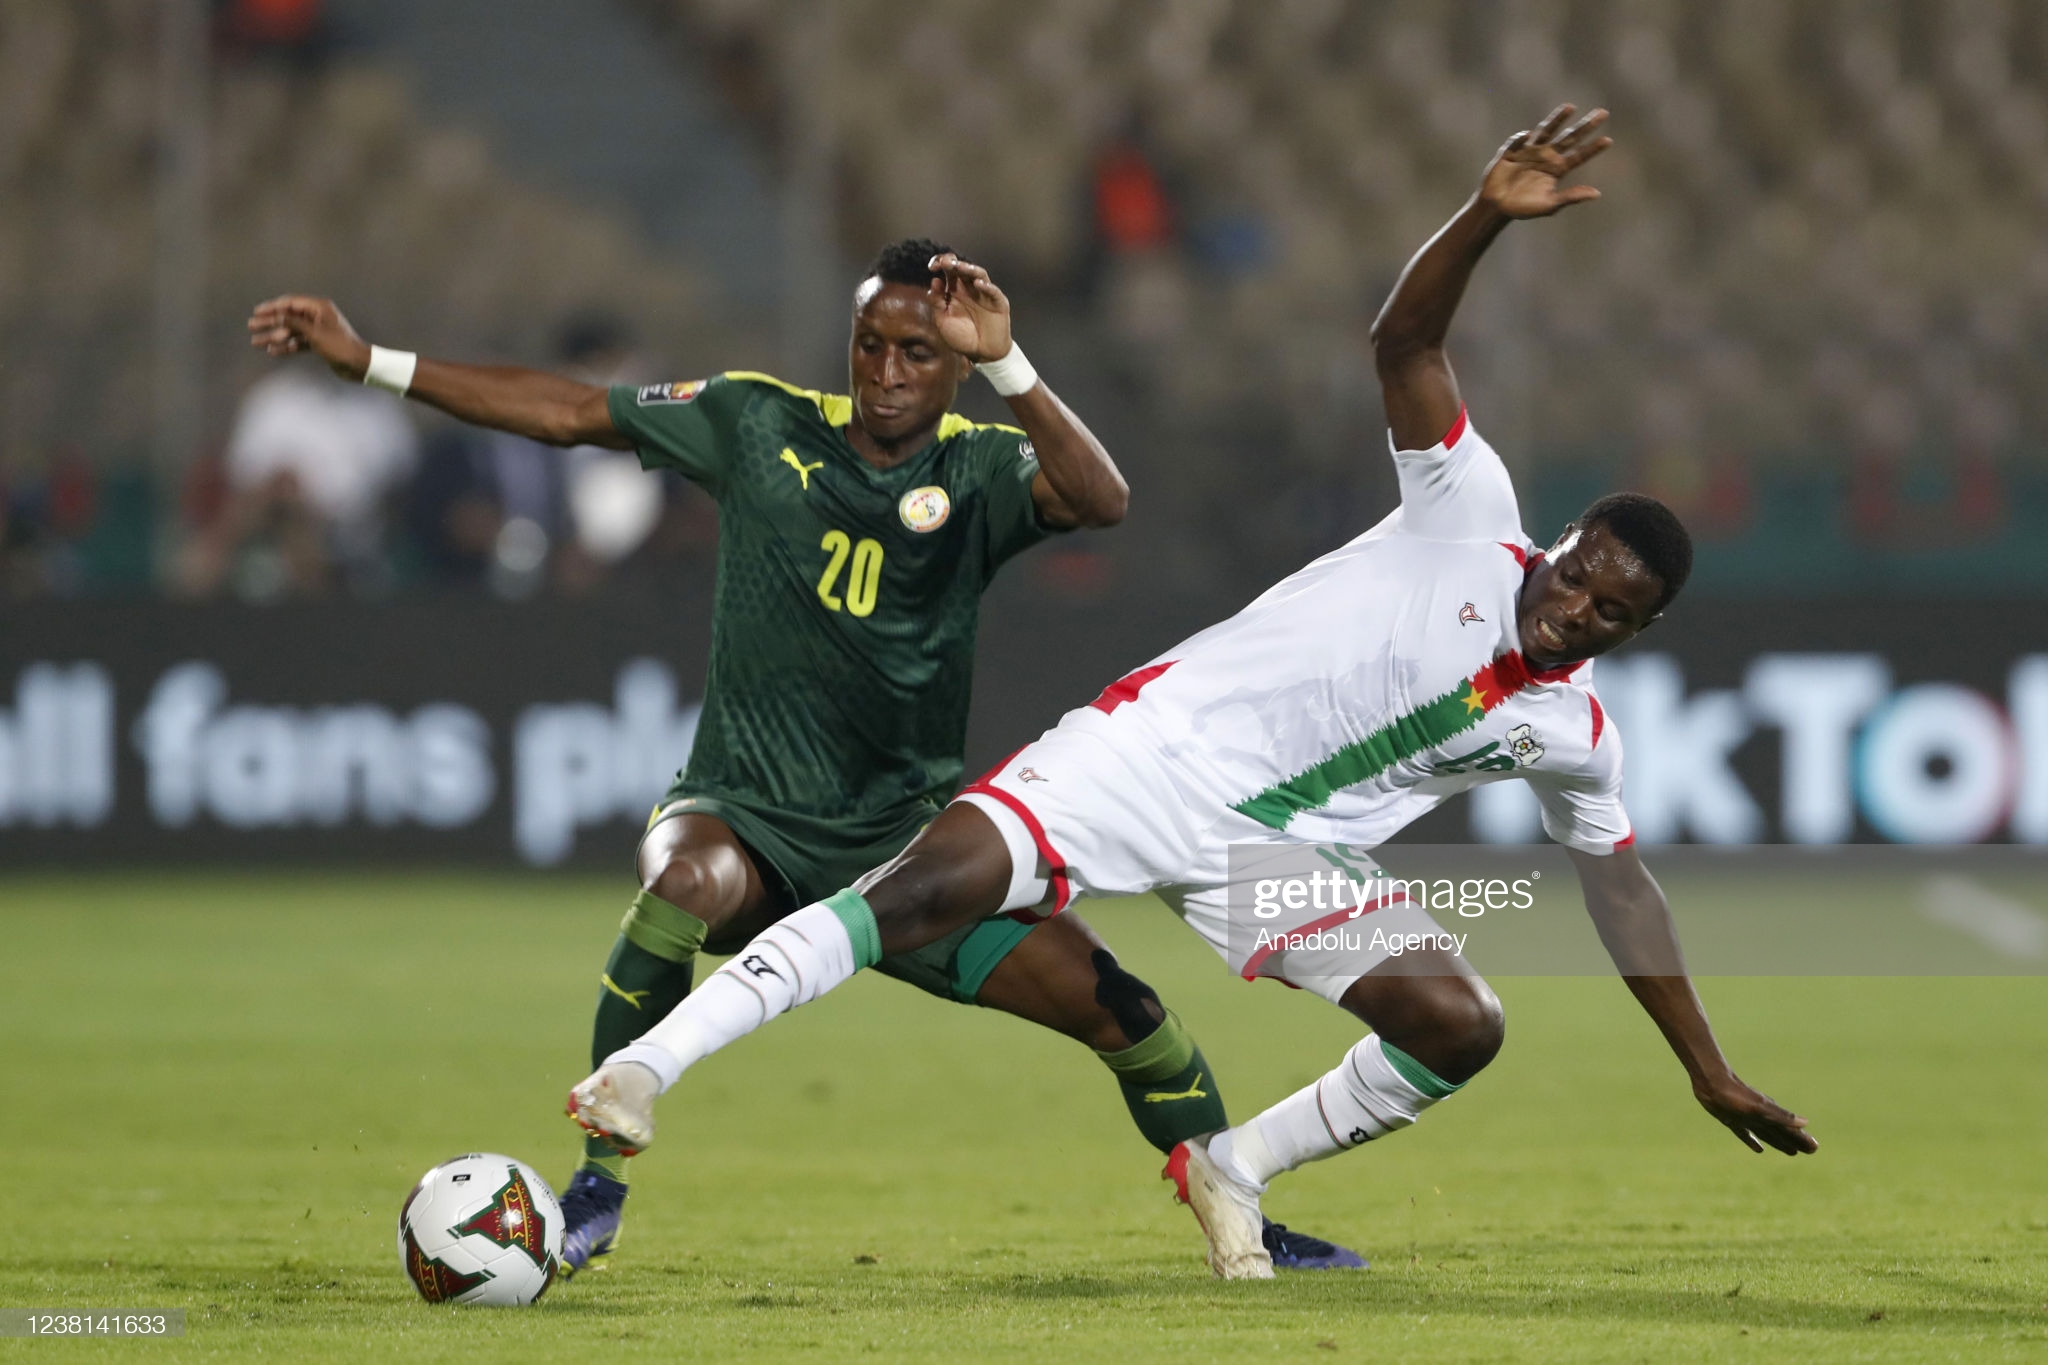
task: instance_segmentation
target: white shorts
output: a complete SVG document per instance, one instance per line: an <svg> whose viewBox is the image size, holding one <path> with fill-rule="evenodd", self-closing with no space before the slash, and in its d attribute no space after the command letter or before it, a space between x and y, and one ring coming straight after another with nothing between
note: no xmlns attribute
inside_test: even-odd
<svg viewBox="0 0 2048 1365"><path fill-rule="evenodd" d="M1355 980L1401 951L1392 944L1442 932L1427 911L1398 893L1362 910L1305 910L1258 924L1230 915L1231 844L1239 845L1239 889L1258 874L1257 858L1245 856L1244 845L1290 848L1273 831L1223 806L1203 813L1151 756L1111 744L1071 718L966 788L957 799L982 811L996 825L1010 851L1013 877L1002 911L1030 923L1057 914L1078 899L1155 892L1245 980L1270 977L1336 1002ZM1346 855L1354 865L1373 868L1372 861L1354 849Z"/></svg>

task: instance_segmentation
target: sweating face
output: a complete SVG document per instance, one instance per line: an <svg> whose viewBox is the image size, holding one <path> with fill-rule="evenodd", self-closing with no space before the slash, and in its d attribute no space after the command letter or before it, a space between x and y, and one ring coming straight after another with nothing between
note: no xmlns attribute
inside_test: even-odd
<svg viewBox="0 0 2048 1365"><path fill-rule="evenodd" d="M952 405L959 385L972 366L942 341L925 290L871 277L856 291L849 359L849 376L856 423L880 444L890 445L935 424Z"/></svg>
<svg viewBox="0 0 2048 1365"><path fill-rule="evenodd" d="M1539 667L1552 668L1604 654L1631 639L1655 618L1662 584L1603 524L1585 531L1572 527L1528 574L1517 603L1518 632L1522 656Z"/></svg>

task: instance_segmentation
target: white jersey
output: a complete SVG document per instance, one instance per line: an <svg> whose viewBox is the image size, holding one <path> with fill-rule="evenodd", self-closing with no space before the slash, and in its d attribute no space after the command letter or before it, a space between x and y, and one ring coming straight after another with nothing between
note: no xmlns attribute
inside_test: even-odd
<svg viewBox="0 0 2048 1365"><path fill-rule="evenodd" d="M1381 937L1337 951L1264 947L1233 927L1232 879L1253 875L1231 865L1231 847L1286 842L1350 845L1350 864L1453 794L1485 782L1519 777L1534 787L1548 834L1574 849L1604 855L1633 840L1621 802L1622 746L1590 685L1591 662L1551 671L1532 669L1519 653L1516 603L1535 550L1522 531L1512 485L1497 455L1461 417L1443 443L1424 451L1394 451L1403 503L1375 528L1282 581L1230 619L1197 634L1116 683L961 794L990 818L1009 849L1013 879L1002 910L1032 920L1084 897L1155 891L1242 976L1275 976L1339 1003L1351 984L1394 951ZM1400 893L1369 909L1376 929L1417 943L1440 931L1424 908ZM1356 906L1286 927L1305 934L1360 915Z"/></svg>
<svg viewBox="0 0 2048 1365"><path fill-rule="evenodd" d="M1633 839L1621 802L1622 745L1591 686L1591 661L1552 671L1533 669L1519 654L1516 601L1535 548L1522 531L1511 481L1498 456L1462 416L1444 442L1425 451L1394 451L1402 495L1401 506L1365 534L1283 580L1234 616L1190 638L1115 684L1019 756L1032 779L999 768L980 785L1007 788L1031 805L1063 804L1079 794L1053 791L1051 742L1106 744L1151 810L1124 804L1117 837L1157 849L1121 874L1089 879L1102 892L1214 877L1227 844L1277 839L1374 847L1451 796L1485 782L1520 777L1535 789L1549 836L1575 849L1602 855ZM1139 835L1133 821L1172 825ZM1158 809L1170 791L1180 811Z"/></svg>

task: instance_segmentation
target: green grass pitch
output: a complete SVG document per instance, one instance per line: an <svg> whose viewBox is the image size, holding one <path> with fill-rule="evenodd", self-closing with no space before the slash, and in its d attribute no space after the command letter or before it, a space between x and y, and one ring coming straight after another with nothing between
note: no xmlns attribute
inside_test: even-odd
<svg viewBox="0 0 2048 1365"><path fill-rule="evenodd" d="M0 1341L0 1360L772 1360L2048 1360L2048 994L2041 979L1723 979L1702 984L1725 1044L1747 1078L1810 1116L1823 1149L1813 1160L1751 1155L1703 1116L1653 1030L1613 979L1501 979L1510 1039L1496 1066L1411 1132L1285 1178L1267 1200L1273 1216L1364 1249L1373 1270L1224 1285L1208 1278L1191 1216L1171 1202L1104 1071L1076 1046L993 1014L941 1004L883 978L864 979L702 1065L663 1105L661 1142L637 1165L631 1220L616 1263L519 1312L427 1308L401 1275L391 1242L398 1204L421 1170L464 1150L506 1150L563 1180L577 1143L559 1101L581 1074L596 973L631 888L617 878L329 875L0 878L0 1154L5 1160L0 1307L186 1308L186 1337L150 1343ZM1318 999L1236 981L1156 903L1095 907L1097 927L1191 1024L1242 1118L1331 1065L1357 1030Z"/></svg>

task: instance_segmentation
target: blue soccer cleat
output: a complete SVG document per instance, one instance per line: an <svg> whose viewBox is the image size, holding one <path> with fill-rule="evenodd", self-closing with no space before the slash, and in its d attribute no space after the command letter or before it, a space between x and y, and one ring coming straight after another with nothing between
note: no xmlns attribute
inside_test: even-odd
<svg viewBox="0 0 2048 1365"><path fill-rule="evenodd" d="M1367 1269L1370 1264L1357 1253L1347 1248L1288 1228L1267 1218L1263 1223L1262 1238L1275 1270Z"/></svg>
<svg viewBox="0 0 2048 1365"><path fill-rule="evenodd" d="M628 1186L597 1169L588 1167L577 1170L560 1202L565 1224L561 1256L561 1274L567 1280L616 1248Z"/></svg>

